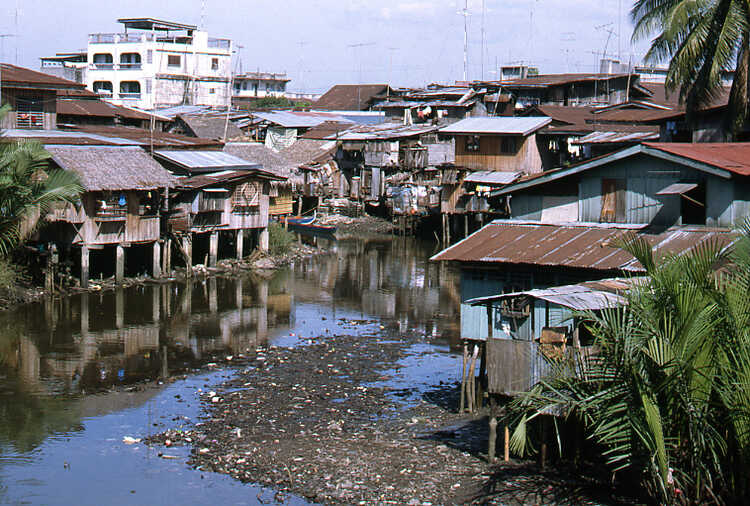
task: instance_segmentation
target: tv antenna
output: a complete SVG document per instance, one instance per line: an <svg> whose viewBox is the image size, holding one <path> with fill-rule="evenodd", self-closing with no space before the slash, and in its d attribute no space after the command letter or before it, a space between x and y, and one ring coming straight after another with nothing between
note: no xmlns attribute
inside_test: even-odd
<svg viewBox="0 0 750 506"><path fill-rule="evenodd" d="M353 53L359 52L357 51L363 47L374 46L377 44L374 42L370 42L366 43L360 43L350 44L346 46L353 49ZM362 63L361 58L355 58L359 66L358 80L358 84L362 85ZM361 86L357 86L357 97L358 107L361 111Z"/></svg>
<svg viewBox="0 0 750 506"><path fill-rule="evenodd" d="M468 79L468 18L470 14L468 7L468 0L465 0L464 8L457 12L459 14L463 16L464 20L464 26L463 67L463 80L465 83Z"/></svg>
<svg viewBox="0 0 750 506"><path fill-rule="evenodd" d="M619 34L613 30L614 22L613 24L612 22L597 26L596 25L595 30L600 31L604 31L608 34L605 43L604 48L602 52L602 59L606 59L608 45L611 39L612 35L617 34L619 38Z"/></svg>

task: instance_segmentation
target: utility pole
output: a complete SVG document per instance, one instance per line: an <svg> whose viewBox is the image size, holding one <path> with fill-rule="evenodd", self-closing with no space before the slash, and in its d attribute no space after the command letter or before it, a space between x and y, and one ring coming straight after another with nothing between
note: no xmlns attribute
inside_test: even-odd
<svg viewBox="0 0 750 506"><path fill-rule="evenodd" d="M298 86L301 93L305 91L303 87L304 85L304 47L309 43L306 41L298 41L297 44L299 47L299 61L298 65L299 69L299 82Z"/></svg>

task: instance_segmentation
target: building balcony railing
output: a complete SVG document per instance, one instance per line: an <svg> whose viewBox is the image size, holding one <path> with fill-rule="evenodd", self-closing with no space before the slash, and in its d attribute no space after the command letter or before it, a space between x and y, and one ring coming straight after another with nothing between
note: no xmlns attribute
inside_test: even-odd
<svg viewBox="0 0 750 506"><path fill-rule="evenodd" d="M153 35L149 33L136 34L114 33L98 33L94 34L89 34L89 44L96 44L139 43L153 40Z"/></svg>
<svg viewBox="0 0 750 506"><path fill-rule="evenodd" d="M120 63L118 68L120 69L118 70L139 70L142 68L142 64L140 62L138 63Z"/></svg>
<svg viewBox="0 0 750 506"><path fill-rule="evenodd" d="M92 70L113 70L116 66L112 63L93 63L88 66Z"/></svg>
<svg viewBox="0 0 750 506"><path fill-rule="evenodd" d="M109 90L105 90L102 89L94 91L101 97L108 98L112 98L113 94L113 92Z"/></svg>
<svg viewBox="0 0 750 506"><path fill-rule="evenodd" d="M119 98L127 100L128 99L140 99L141 97L141 93L139 92L136 93L132 92L127 93L121 92L119 94Z"/></svg>

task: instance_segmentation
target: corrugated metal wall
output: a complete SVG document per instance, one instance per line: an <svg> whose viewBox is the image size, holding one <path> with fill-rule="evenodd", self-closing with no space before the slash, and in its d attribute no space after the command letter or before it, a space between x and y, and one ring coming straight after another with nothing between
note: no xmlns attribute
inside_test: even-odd
<svg viewBox="0 0 750 506"><path fill-rule="evenodd" d="M750 213L750 185L735 179L727 180L681 165L645 156L638 156L612 163L605 167L594 169L582 175L579 181L579 220L585 222L599 222L601 217L602 193L602 179L626 179L625 212L625 222L636 224L649 223L665 226L681 225L681 197L677 195L656 196L657 192L674 183L689 181L706 184L706 226L732 227L737 220ZM541 194L519 193L511 199L512 219L541 220L543 206ZM555 182L548 186L550 196L555 194Z"/></svg>

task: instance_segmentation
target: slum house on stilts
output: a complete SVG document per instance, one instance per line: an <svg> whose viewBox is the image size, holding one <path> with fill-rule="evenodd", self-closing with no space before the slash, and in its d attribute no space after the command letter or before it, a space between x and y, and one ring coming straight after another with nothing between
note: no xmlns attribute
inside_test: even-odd
<svg viewBox="0 0 750 506"><path fill-rule="evenodd" d="M159 277L162 273L160 219L169 201L169 190L174 187L175 178L138 146L93 146L49 145L45 148L52 156L53 163L62 169L74 172L79 178L84 190L79 202L59 205L46 218L52 224L44 231L47 237L64 249L71 245L80 249L80 278L82 287L88 287L90 272L90 256L93 251L102 265L96 266L99 273L109 272L106 265L114 264L115 282L122 282L127 271L138 273L149 264L152 276ZM126 252L139 250L133 262L127 263ZM143 247L150 248L150 254L143 254ZM105 258L111 254L113 262ZM151 261L144 262L144 257Z"/></svg>
<svg viewBox="0 0 750 506"><path fill-rule="evenodd" d="M445 164L440 167L441 189L442 244L450 245L456 236L465 237L491 219L499 217L507 217L506 201L490 202L490 192L518 180L521 176L539 173L544 169L535 133L553 121L545 117L488 117L466 119L440 129L440 134L452 138L455 143L455 164Z"/></svg>
<svg viewBox="0 0 750 506"><path fill-rule="evenodd" d="M170 238L178 239L176 245L183 257L189 273L195 261L209 267L214 267L219 257L219 244L235 243L236 257L243 258L246 240L262 251L268 251L268 213L270 182L283 179L263 170L261 166L220 151L194 151L158 150L153 154L173 172L183 174L185 178L180 179L180 196L170 209L169 226ZM220 240L220 233L226 236L224 240Z"/></svg>
<svg viewBox="0 0 750 506"><path fill-rule="evenodd" d="M508 293L466 300L469 306L485 309L488 323L486 338L464 339L463 364L460 411L475 412L482 403L482 397L487 396L490 410L489 427L488 460L494 460L497 436L497 410L498 402L529 390L538 382L556 370L556 365L569 360L573 363L592 353L593 339L579 314L583 312L599 312L605 309L627 305L626 293L644 278L633 277L629 278L614 278L556 287ZM509 429L506 424L503 428L503 454L505 462L509 460ZM479 377L473 381L477 355L481 355ZM546 459L546 442L542 441L541 458L543 467ZM470 362L468 348L472 349Z"/></svg>
<svg viewBox="0 0 750 506"><path fill-rule="evenodd" d="M640 145L572 166L531 176L493 192L497 196L512 195L511 219L494 221L466 239L434 256L433 260L459 262L461 270L461 335L467 345L477 344L477 355L485 356L482 347L489 337L514 335L534 339L543 338L545 326L549 338L562 323L560 311L541 315L512 306L499 307L518 321L506 321L474 302L483 297L503 299L503 295L525 292L626 274L639 274L645 271L630 254L613 246L626 237L640 237L649 243L656 258L668 254L680 254L708 243L728 246L735 238L729 226L748 215L747 187L750 170L746 161L750 144L661 144ZM531 359L527 365L531 372L519 379L520 385L531 386L539 376L532 366L535 362ZM564 341L569 344L573 341L572 332L565 332ZM487 372L496 366L488 362Z"/></svg>

